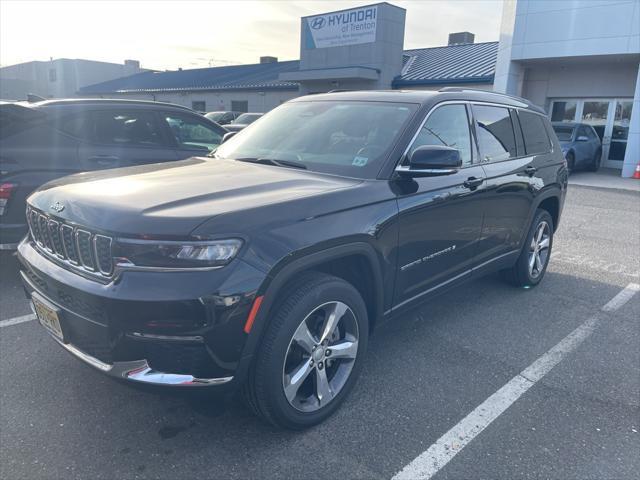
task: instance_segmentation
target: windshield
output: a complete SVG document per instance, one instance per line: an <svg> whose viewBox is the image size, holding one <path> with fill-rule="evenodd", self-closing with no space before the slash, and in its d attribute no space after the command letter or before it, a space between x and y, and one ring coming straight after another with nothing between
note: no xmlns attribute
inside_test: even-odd
<svg viewBox="0 0 640 480"><path fill-rule="evenodd" d="M295 162L310 170L360 178L375 178L381 167L382 162L417 106L413 104L404 104L381 102L357 102L314 101L310 102L295 102L284 104L265 115L262 120L248 127L215 150L215 157L238 159L265 159Z"/></svg>
<svg viewBox="0 0 640 480"><path fill-rule="evenodd" d="M242 124L248 124L253 122L262 116L259 114L243 114L238 117L237 118L233 123Z"/></svg>
<svg viewBox="0 0 640 480"><path fill-rule="evenodd" d="M221 112L211 112L206 114L205 117L215 122L219 120L224 118L227 114L228 113L223 111Z"/></svg>
<svg viewBox="0 0 640 480"><path fill-rule="evenodd" d="M571 141L572 137L573 129L573 127L569 126L561 126L555 125L557 126L553 126L553 128L557 136L559 141Z"/></svg>

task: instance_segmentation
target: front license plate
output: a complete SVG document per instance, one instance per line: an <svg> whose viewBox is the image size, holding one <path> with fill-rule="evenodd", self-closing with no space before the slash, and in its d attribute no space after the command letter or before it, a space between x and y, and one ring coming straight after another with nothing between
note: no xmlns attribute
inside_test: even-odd
<svg viewBox="0 0 640 480"><path fill-rule="evenodd" d="M35 295L32 295L32 299L37 317L39 321L44 327L61 340L63 340L63 334L60 322L58 309L46 303Z"/></svg>

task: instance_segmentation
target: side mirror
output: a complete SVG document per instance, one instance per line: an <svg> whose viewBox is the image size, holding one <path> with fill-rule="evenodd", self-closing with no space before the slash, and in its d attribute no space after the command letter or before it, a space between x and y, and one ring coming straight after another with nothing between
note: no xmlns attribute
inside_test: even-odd
<svg viewBox="0 0 640 480"><path fill-rule="evenodd" d="M228 132L223 135L222 139L221 144L224 143L238 133L237 131L232 131L234 132Z"/></svg>
<svg viewBox="0 0 640 480"><path fill-rule="evenodd" d="M578 136L576 140L579 142L584 142L589 141L589 138L587 136L581 135L583 136Z"/></svg>
<svg viewBox="0 0 640 480"><path fill-rule="evenodd" d="M456 173L462 165L462 160L459 150L451 147L436 145L428 145L419 147L409 154L408 158L409 162L409 166L401 166L397 167L396 171L400 176L407 177L419 177L448 175Z"/></svg>

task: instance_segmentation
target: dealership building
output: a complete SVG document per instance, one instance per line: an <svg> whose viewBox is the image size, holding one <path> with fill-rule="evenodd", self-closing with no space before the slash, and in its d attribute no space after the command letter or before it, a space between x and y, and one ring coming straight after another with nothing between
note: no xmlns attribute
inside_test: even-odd
<svg viewBox="0 0 640 480"><path fill-rule="evenodd" d="M386 2L300 18L300 60L280 61L273 57L263 57L255 64L160 72L146 72L84 87L77 93L84 96L148 99L178 103L200 111L229 110L265 112L294 97L339 89L437 89L447 86L494 90L524 97L545 109L553 121L580 122L592 124L602 141L603 166L620 169L623 176L631 176L640 158L640 0L559 0L555 1L505 0L499 42L474 43L473 33L465 32L450 35L447 46L404 50L405 16L410 12Z"/></svg>

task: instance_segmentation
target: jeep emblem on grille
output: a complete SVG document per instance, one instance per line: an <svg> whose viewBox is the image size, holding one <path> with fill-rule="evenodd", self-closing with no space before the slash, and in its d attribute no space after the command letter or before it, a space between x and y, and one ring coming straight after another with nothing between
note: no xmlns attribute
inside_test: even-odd
<svg viewBox="0 0 640 480"><path fill-rule="evenodd" d="M64 210L65 206L59 202L56 202L50 206L50 209L58 213L62 212Z"/></svg>

